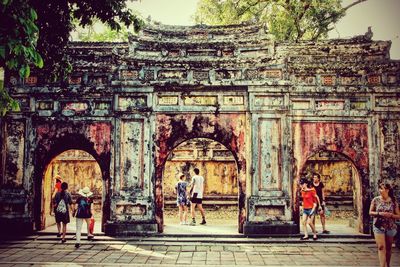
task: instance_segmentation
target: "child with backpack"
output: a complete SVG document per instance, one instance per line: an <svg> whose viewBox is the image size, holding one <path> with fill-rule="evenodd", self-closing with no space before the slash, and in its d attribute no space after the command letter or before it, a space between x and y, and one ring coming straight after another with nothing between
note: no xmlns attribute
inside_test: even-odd
<svg viewBox="0 0 400 267"><path fill-rule="evenodd" d="M53 200L55 209L55 219L57 224L58 232L57 237L62 237L61 242L64 243L66 242L65 236L66 234L66 229L67 225L70 221L69 211L71 210L72 199L70 194L71 193L67 192L68 187L68 184L64 181L61 185L61 192L57 192ZM61 231L61 226L62 228L62 234Z"/></svg>
<svg viewBox="0 0 400 267"><path fill-rule="evenodd" d="M82 189L78 191L79 196L76 201L76 242L75 247L78 248L80 247L81 231L83 223L83 221L86 221L87 227L87 239L92 240L94 237L90 230L90 223L91 219L93 219L94 212L93 211L93 201L91 197L93 194L87 186Z"/></svg>

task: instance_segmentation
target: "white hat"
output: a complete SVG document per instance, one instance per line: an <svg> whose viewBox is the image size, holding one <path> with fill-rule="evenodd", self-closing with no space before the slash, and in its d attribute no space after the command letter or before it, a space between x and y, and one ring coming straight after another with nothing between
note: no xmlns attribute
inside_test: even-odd
<svg viewBox="0 0 400 267"><path fill-rule="evenodd" d="M90 191L89 187L84 187L83 189L79 190L78 194L79 194L84 197L89 197L93 195L94 194Z"/></svg>

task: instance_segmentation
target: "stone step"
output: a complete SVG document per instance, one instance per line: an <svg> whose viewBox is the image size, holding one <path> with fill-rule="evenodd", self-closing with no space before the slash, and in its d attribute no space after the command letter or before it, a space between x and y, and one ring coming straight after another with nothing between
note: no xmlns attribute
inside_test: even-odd
<svg viewBox="0 0 400 267"><path fill-rule="evenodd" d="M214 243L223 244L246 243L272 244L287 243L301 243L308 242L354 244L371 244L376 242L371 237L367 238L351 237L352 236L344 237L335 237L319 236L319 240L315 241L310 237L310 239L305 241L300 239L300 235L295 237L253 237L251 238L242 236L240 237L227 237L223 236L219 237L189 236L184 237L182 236L165 236L143 237L138 236L132 237L119 237L97 236L92 240L87 240L83 237L81 240L82 243L91 244L123 244L130 243L128 244L155 245L177 245L184 244L186 245L191 244ZM9 240L6 242L29 242L33 241L46 243L49 242L60 242L59 238L47 236L33 235L18 239ZM67 242L75 242L75 237L71 235L66 236Z"/></svg>

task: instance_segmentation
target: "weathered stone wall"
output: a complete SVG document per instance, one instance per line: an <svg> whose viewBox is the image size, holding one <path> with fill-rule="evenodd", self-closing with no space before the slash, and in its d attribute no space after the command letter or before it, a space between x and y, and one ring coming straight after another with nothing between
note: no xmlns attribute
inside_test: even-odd
<svg viewBox="0 0 400 267"><path fill-rule="evenodd" d="M237 176L237 168L235 160L231 152L222 145L212 140L199 138L190 140L181 144L170 153L164 167L163 176L163 186L164 198L169 199L176 199L176 195L174 191L176 184L179 180L178 173L183 173L187 181L191 183L191 178L194 174L193 169L198 167L201 175L205 178L204 185L204 197L217 196L230 196L237 197L238 193Z"/></svg>
<svg viewBox="0 0 400 267"><path fill-rule="evenodd" d="M377 192L377 181L388 178L399 189L399 121L400 62L389 59L390 41L373 41L364 36L349 39L294 43L276 43L257 24L223 27L178 27L154 26L145 28L140 35L130 37L129 43L71 43L68 52L75 68L66 83L51 83L38 71L33 71L30 78L21 81L7 73L6 85L21 103L21 112L9 114L1 123L2 133L1 176L0 217L4 222L8 218L24 218L26 225L33 221L37 230L42 227L42 196L41 189L45 167L58 154L68 149L81 149L91 154L100 165L103 182L103 224L108 234L163 231L163 174L169 153L181 143L194 138L208 138L221 143L231 152L236 162L239 204L238 231L246 234L263 233L298 233L298 178L308 159L316 153L327 151L339 153L350 161L358 172L353 188L359 218L358 229L363 232L369 232L368 206L371 199ZM23 205L8 200L11 196L23 199ZM14 209L20 213L10 213Z"/></svg>

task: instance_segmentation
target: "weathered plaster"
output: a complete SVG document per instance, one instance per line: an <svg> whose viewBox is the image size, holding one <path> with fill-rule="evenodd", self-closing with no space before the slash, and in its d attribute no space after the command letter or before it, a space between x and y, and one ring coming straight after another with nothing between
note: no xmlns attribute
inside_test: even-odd
<svg viewBox="0 0 400 267"><path fill-rule="evenodd" d="M356 197L358 209L358 215L360 219L358 229L361 231L368 231L369 227L368 212L370 206L365 204L370 202L369 166L368 150L368 123L362 123L324 122L310 122L301 121L292 123L293 139L293 155L295 179L293 185L295 193L299 190L298 180L308 158L321 151L332 151L340 153L349 158L356 168L359 174L359 181L355 181L356 187L361 191L356 192ZM293 210L295 217L298 213L298 192L293 195L294 208Z"/></svg>
<svg viewBox="0 0 400 267"><path fill-rule="evenodd" d="M2 136L0 206L7 207L0 210L1 229L7 229L10 221L18 218L27 230L35 220L37 229L41 228L42 199L40 195L43 177L47 165L55 156L68 149L79 149L90 153L100 165L103 182L103 225L107 234L129 234L162 231L163 173L168 155L182 142L195 138L208 138L221 143L232 153L237 166L239 207L238 230L247 234L295 233L299 231L298 222L297 180L309 157L321 150L336 151L353 163L359 174L360 180L353 188L357 192L360 230L368 232L369 217L367 211L371 197L377 193L377 181L390 178L399 194L399 167L396 160L398 156L400 109L400 62L389 58L390 41L373 41L365 35L347 39L292 43L273 41L265 30L258 25L245 25L205 27L177 27L161 25L146 26L138 36L130 36L128 43L71 43L67 52L73 64L73 71L67 81L54 83L38 70L32 70L31 77L22 81L11 73L6 73L5 83L14 98L20 101L22 111L10 113L0 124ZM9 202L9 198L22 199L21 203ZM20 213L9 213L13 208Z"/></svg>

